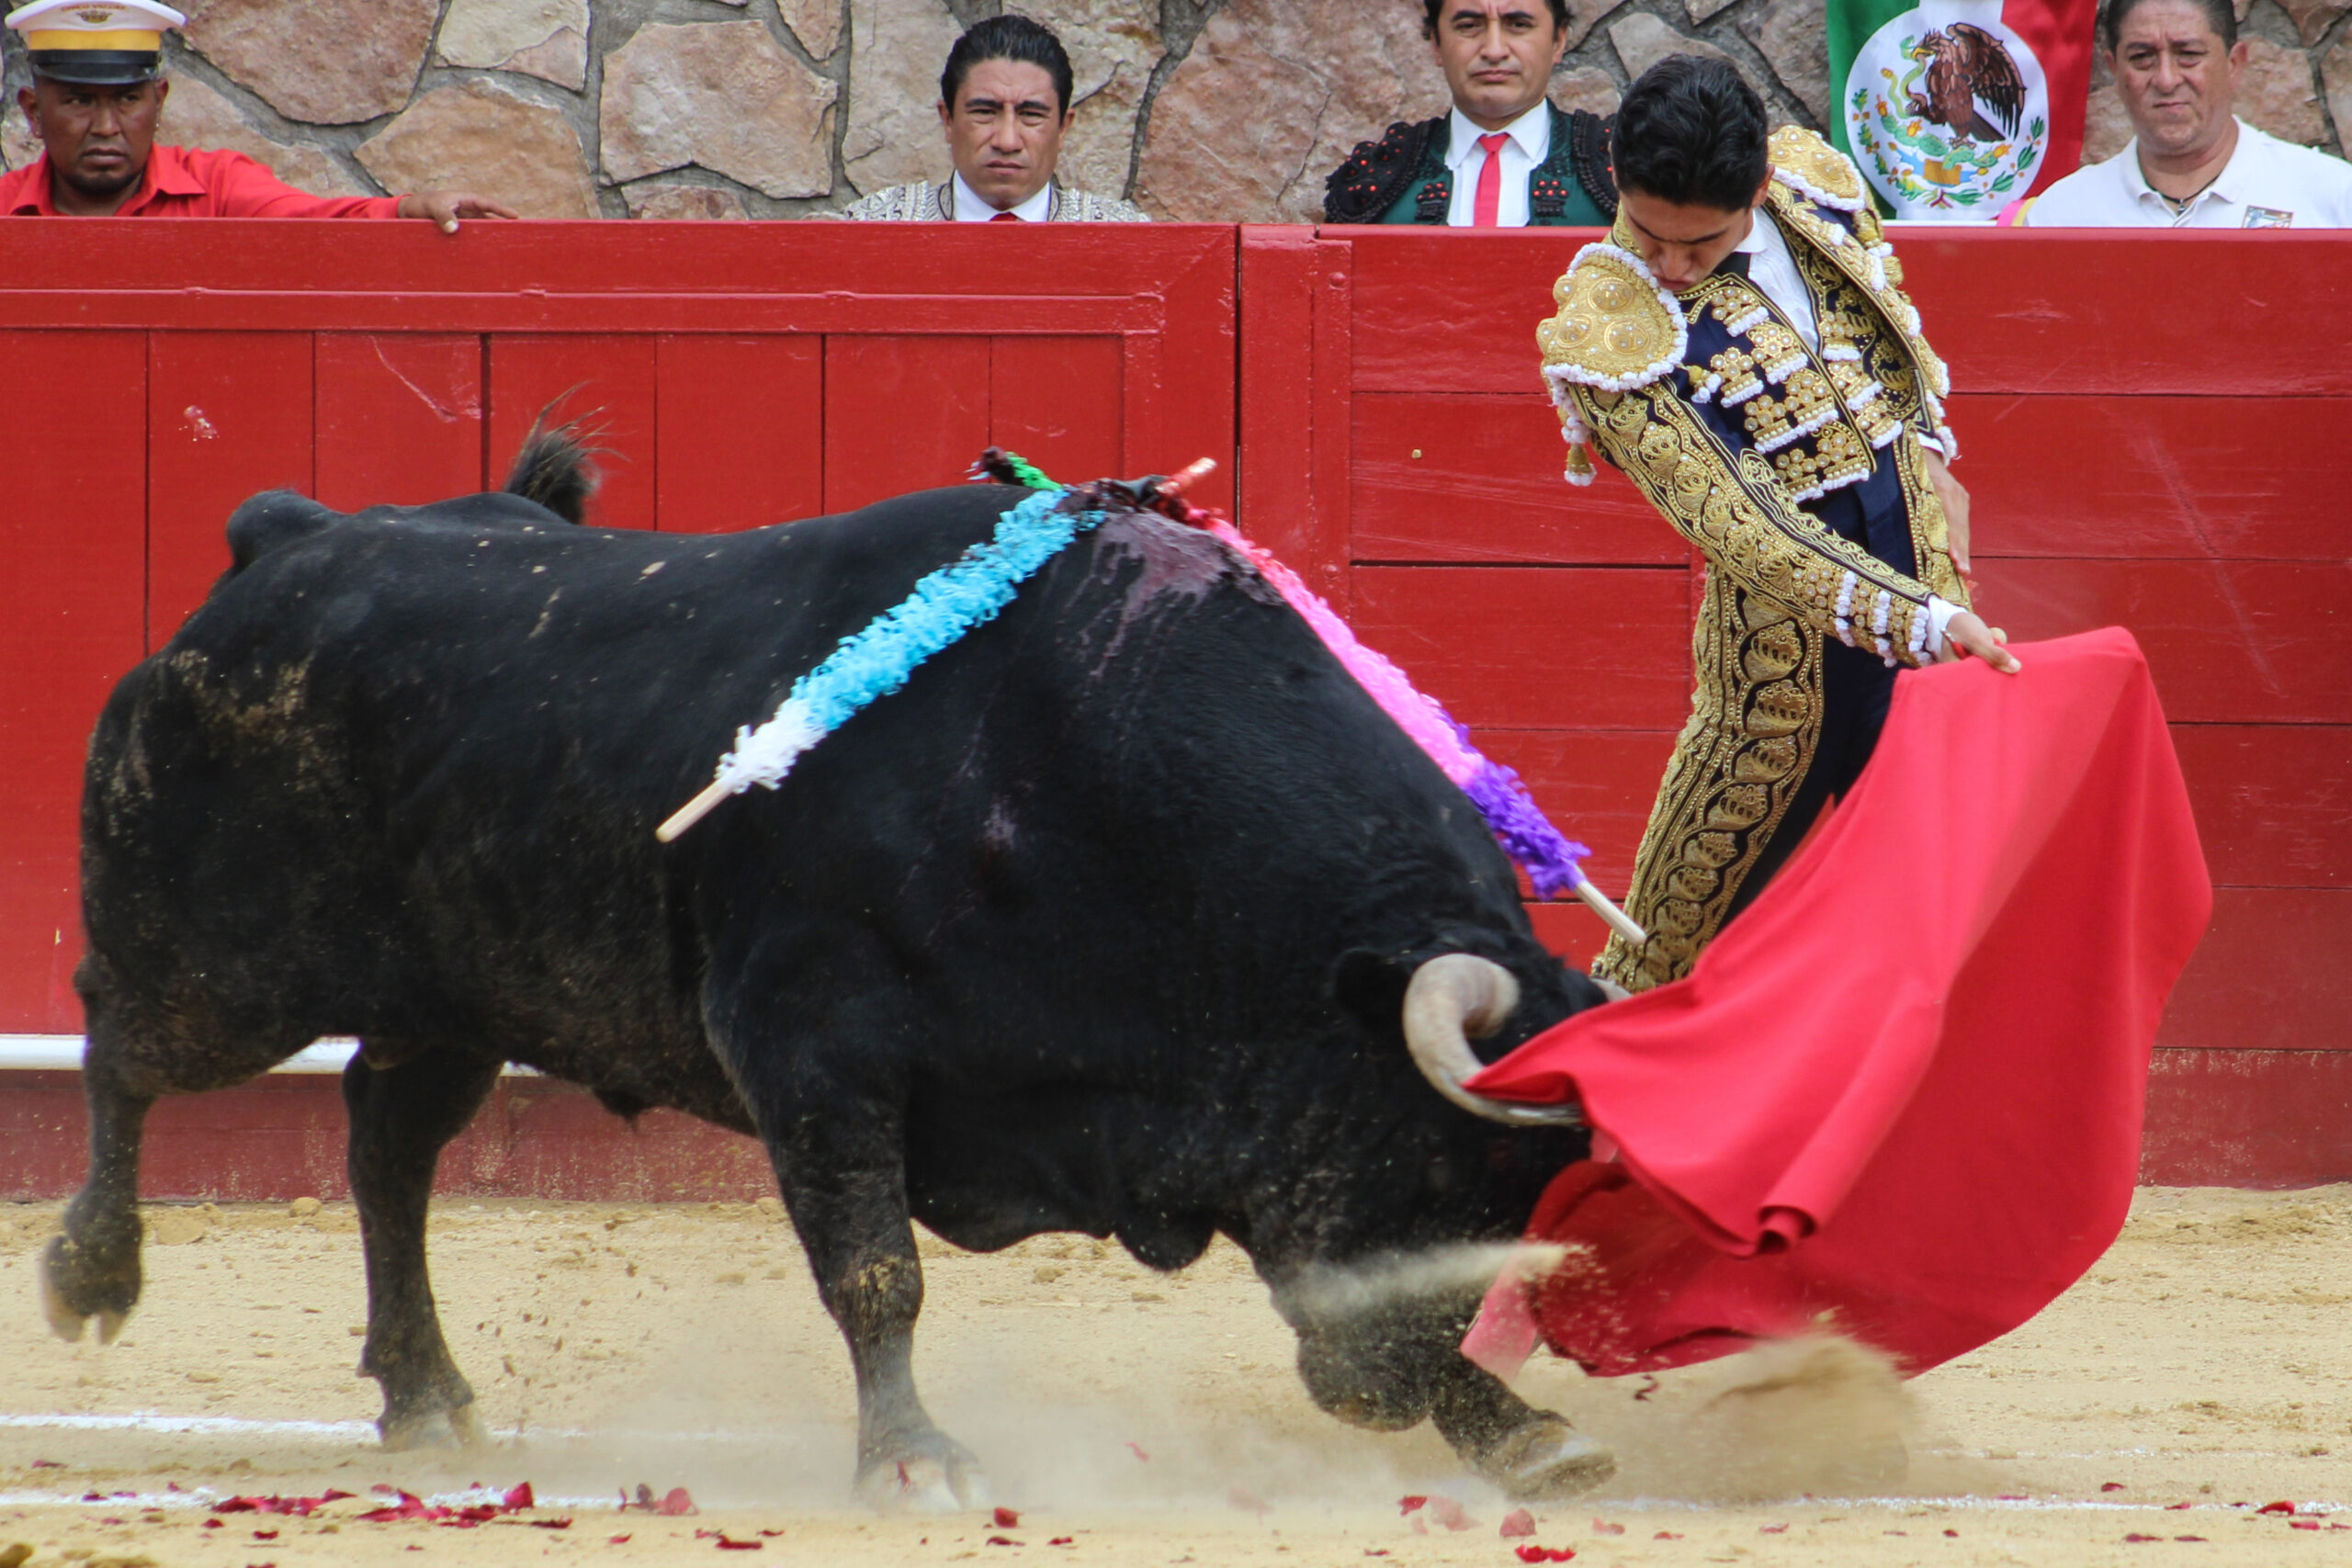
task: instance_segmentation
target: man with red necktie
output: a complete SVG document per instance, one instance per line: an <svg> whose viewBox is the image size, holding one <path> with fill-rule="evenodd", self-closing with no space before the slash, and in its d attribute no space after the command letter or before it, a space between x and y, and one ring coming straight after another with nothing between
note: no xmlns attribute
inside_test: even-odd
<svg viewBox="0 0 2352 1568"><path fill-rule="evenodd" d="M1424 0L1424 28L1454 99L1451 113L1413 125L1395 124L1379 142L1364 142L1327 179L1326 220L1351 223L1418 223L1460 227L1604 226L1615 216L1615 189L1609 164L1609 121L1586 111L1563 111L1545 101L1551 73L1566 51L1569 28L1566 0Z"/></svg>

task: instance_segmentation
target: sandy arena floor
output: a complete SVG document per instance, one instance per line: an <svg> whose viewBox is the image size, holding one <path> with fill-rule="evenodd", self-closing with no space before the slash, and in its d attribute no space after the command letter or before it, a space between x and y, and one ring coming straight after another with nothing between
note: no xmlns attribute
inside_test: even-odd
<svg viewBox="0 0 2352 1568"><path fill-rule="evenodd" d="M33 1261L57 1205L0 1206L0 1568L36 1567L282 1568L430 1561L647 1564L708 1560L721 1534L785 1559L881 1564L1038 1560L1102 1564L1515 1564L1521 1545L1573 1549L1581 1564L2352 1563L2352 1187L2294 1193L2147 1190L2120 1244L2070 1295L2009 1338L1904 1386L1840 1347L1776 1350L1645 1382L1589 1381L1554 1361L1531 1367L1521 1388L1619 1448L1623 1473L1601 1495L1537 1509L1532 1538L1500 1538L1507 1504L1464 1477L1430 1430L1386 1438L1348 1430L1312 1409L1292 1370L1292 1343L1238 1253L1223 1245L1182 1276L1155 1277L1114 1249L1055 1236L985 1258L925 1242L930 1292L918 1358L933 1412L988 1462L997 1498L1022 1517L877 1517L848 1505L854 1404L842 1345L817 1303L789 1227L765 1208L451 1203L435 1213L433 1252L445 1325L503 1446L455 1457L383 1454L373 1446L374 1385L352 1374L364 1305L356 1222L348 1207L152 1209L146 1301L115 1348L57 1342L39 1318ZM356 1520L371 1497L304 1519L211 1513L208 1499L396 1485L430 1496L530 1480L542 1506L474 1529ZM618 1489L689 1487L698 1517L616 1513ZM1453 1498L1470 1521L1456 1532L1398 1508L1404 1494ZM1913 1455L1901 1483L1868 1472L1898 1427Z"/></svg>

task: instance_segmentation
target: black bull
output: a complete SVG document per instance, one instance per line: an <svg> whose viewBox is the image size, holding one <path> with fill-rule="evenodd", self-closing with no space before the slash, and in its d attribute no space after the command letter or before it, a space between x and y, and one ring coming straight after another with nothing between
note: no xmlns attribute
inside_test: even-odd
<svg viewBox="0 0 2352 1568"><path fill-rule="evenodd" d="M1008 607L808 754L781 788L733 798L672 846L652 829L703 784L737 725L766 717L798 674L993 526L1023 492L991 486L910 495L851 513L722 537L583 529L560 481L577 453L541 450L505 493L345 515L282 492L248 502L228 526L234 565L177 637L120 681L94 733L83 806L91 1174L44 1261L51 1321L71 1337L94 1316L109 1337L140 1292L137 1164L142 1116L157 1096L236 1085L327 1034L363 1040L343 1080L370 1303L362 1371L380 1381L389 1444L473 1438L472 1393L444 1343L427 1281L424 1225L436 1159L511 1061L586 1087L621 1115L668 1106L762 1139L857 1377L861 1492L976 1495L975 1461L924 1413L910 1375L911 1334L924 1291L910 1218L963 1247L990 1250L1052 1229L1116 1236L1148 1266L1182 1268L1222 1231L1247 1251L1298 1337L1303 1380L1325 1410L1383 1429L1432 1418L1470 1467L1518 1495L1563 1493L1607 1475L1609 1456L1458 1354L1476 1282L1329 1307L1317 1273L1518 1233L1545 1179L1585 1149L1577 1131L1501 1128L1445 1102L1418 1075L1398 1020L1416 970L1441 953L1477 954L1518 982L1498 1049L1601 998L1535 942L1508 865L1471 807L1249 567L1209 536L1129 508L1054 559Z"/></svg>

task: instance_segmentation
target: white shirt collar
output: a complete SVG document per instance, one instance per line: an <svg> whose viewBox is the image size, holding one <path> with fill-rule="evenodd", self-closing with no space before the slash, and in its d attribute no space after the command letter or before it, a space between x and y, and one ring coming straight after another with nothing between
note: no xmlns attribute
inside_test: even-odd
<svg viewBox="0 0 2352 1568"><path fill-rule="evenodd" d="M2250 176L2260 155L2256 143L2261 133L2233 116L2238 140L2228 163L2208 186L2190 201L2191 209L2210 198L2234 202L2242 199L2234 192L2242 188L2243 182ZM2140 162L2136 135L2127 145L2119 160L2126 191L2135 202L2144 200L2160 204L2170 211L2169 202L2147 182Z"/></svg>
<svg viewBox="0 0 2352 1568"><path fill-rule="evenodd" d="M1813 349L1819 349L1818 323L1809 292L1797 267L1787 240L1766 208L1753 209L1750 233L1733 249L1750 256L1748 281L1767 296Z"/></svg>
<svg viewBox="0 0 2352 1568"><path fill-rule="evenodd" d="M1541 164L1549 152L1551 126L1548 103L1542 101L1503 128L1531 164ZM1481 155L1478 139L1489 133L1466 118L1458 107L1450 111L1450 137L1446 161L1448 167L1458 172L1470 158Z"/></svg>
<svg viewBox="0 0 2352 1568"><path fill-rule="evenodd" d="M953 211L956 221L962 222L990 221L999 211L970 187L957 172L951 175ZM1055 183L1050 178L1033 197L1010 210L1023 220L1046 222L1050 215Z"/></svg>

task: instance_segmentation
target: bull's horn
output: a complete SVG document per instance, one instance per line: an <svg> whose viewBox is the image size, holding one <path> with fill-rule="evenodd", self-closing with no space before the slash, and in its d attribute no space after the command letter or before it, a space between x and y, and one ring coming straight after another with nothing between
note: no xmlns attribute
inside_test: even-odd
<svg viewBox="0 0 2352 1568"><path fill-rule="evenodd" d="M1423 1077L1447 1100L1482 1118L1515 1125L1584 1125L1580 1107L1574 1104L1532 1105L1494 1100L1467 1090L1462 1083L1484 1066L1470 1049L1468 1038L1490 1036L1509 1018L1519 999L1519 986L1509 971L1489 960L1464 953L1450 953L1427 961L1416 969L1403 1001L1403 1026L1409 1050Z"/></svg>

